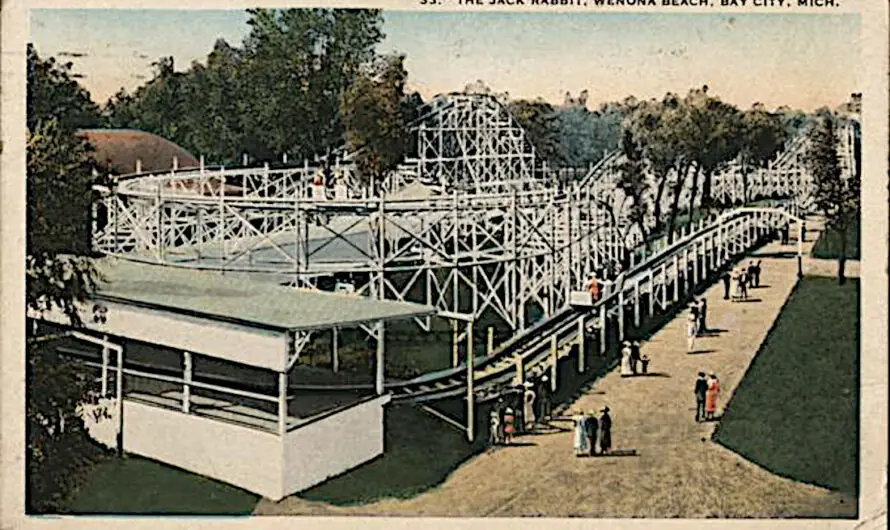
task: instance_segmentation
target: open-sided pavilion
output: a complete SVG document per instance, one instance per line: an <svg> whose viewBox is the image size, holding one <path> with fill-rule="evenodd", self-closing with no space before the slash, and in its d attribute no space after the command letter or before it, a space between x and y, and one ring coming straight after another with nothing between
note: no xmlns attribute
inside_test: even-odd
<svg viewBox="0 0 890 530"><path fill-rule="evenodd" d="M182 269L107 258L97 261L102 282L82 310L83 329L65 329L57 349L101 370L101 400L89 408L88 421L98 424L91 431L112 446L229 483L276 500L319 483L382 454L384 408L391 398L384 390L385 322L434 315L436 309L424 305L289 288L251 280L248 276ZM301 406L288 391L288 375L314 331L363 326L376 340L376 368L374 390L335 398L325 406ZM37 330L57 332L69 322L59 310L29 314Z"/></svg>

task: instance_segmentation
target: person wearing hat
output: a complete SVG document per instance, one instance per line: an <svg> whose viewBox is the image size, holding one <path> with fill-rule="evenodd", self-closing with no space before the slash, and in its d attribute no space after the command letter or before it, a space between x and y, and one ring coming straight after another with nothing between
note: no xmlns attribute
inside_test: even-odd
<svg viewBox="0 0 890 530"><path fill-rule="evenodd" d="M589 453L590 449L588 444L589 440L587 434L587 422L591 419L579 411L572 416L573 426L573 446L576 458Z"/></svg>
<svg viewBox="0 0 890 530"><path fill-rule="evenodd" d="M551 415L551 406L550 393L549 378L547 375L543 375L538 386L538 417L540 421L545 422Z"/></svg>
<svg viewBox="0 0 890 530"><path fill-rule="evenodd" d="M523 395L523 422L525 427L525 431L527 432L531 431L537 422L536 420L534 406L536 395L532 388L532 382L527 382L524 384L525 388Z"/></svg>
<svg viewBox="0 0 890 530"><path fill-rule="evenodd" d="M694 387L694 393L696 401L696 422L699 422L706 418L705 405L708 388L709 385L704 372L699 372Z"/></svg>
<svg viewBox="0 0 890 530"><path fill-rule="evenodd" d="M620 371L621 377L626 377L634 375L634 371L632 367L632 353L629 341L623 341L623 347L621 351L621 366Z"/></svg>
<svg viewBox="0 0 890 530"><path fill-rule="evenodd" d="M633 341L630 346L631 350L631 355L632 371L634 375L637 375L639 372L638 366L641 360L640 351L640 343L637 341Z"/></svg>
<svg viewBox="0 0 890 530"><path fill-rule="evenodd" d="M720 390L720 385L716 375L717 374L711 373L709 378L706 396L705 410L706 416L706 420L713 420L717 407L717 403Z"/></svg>
<svg viewBox="0 0 890 530"><path fill-rule="evenodd" d="M723 285L724 290L724 294L723 299L726 300L730 299L730 287L731 275L728 268L724 268L721 274L721 278Z"/></svg>
<svg viewBox="0 0 890 530"><path fill-rule="evenodd" d="M596 445L599 427L599 422L594 412L592 411L586 415L586 434L588 442L589 456L593 456L596 455Z"/></svg>
<svg viewBox="0 0 890 530"><path fill-rule="evenodd" d="M490 421L489 442L491 446L501 444L501 434L502 430L501 425L500 412L497 406L491 409L490 414Z"/></svg>
<svg viewBox="0 0 890 530"><path fill-rule="evenodd" d="M599 421L600 441L600 450L602 454L607 454L611 449L611 430L612 420L609 414L610 409L607 405L602 411L602 415Z"/></svg>
<svg viewBox="0 0 890 530"><path fill-rule="evenodd" d="M515 418L513 408L507 407L504 412L504 423L503 427L504 435L504 443L508 444L512 443L513 436L515 429Z"/></svg>
<svg viewBox="0 0 890 530"><path fill-rule="evenodd" d="M695 341L696 336L698 331L698 319L697 315L690 312L687 319L687 353L691 353L694 351Z"/></svg>

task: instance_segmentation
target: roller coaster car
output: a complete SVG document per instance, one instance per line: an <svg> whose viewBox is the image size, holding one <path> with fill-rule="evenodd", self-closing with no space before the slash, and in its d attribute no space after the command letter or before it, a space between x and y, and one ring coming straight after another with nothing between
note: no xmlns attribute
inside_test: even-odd
<svg viewBox="0 0 890 530"><path fill-rule="evenodd" d="M337 282L334 291L340 294L355 294L355 285L351 283L347 282Z"/></svg>
<svg viewBox="0 0 890 530"><path fill-rule="evenodd" d="M594 305L593 294L588 291L571 291L569 298L569 305L576 309L582 310L591 309Z"/></svg>

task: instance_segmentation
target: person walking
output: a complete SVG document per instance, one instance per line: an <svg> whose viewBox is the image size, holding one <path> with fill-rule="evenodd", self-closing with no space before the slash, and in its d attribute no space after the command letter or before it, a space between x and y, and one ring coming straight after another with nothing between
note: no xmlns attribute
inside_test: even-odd
<svg viewBox="0 0 890 530"><path fill-rule="evenodd" d="M609 414L610 409L606 406L602 411L602 415L599 421L600 439L600 450L602 454L608 454L611 449L612 439L611 434L612 420Z"/></svg>
<svg viewBox="0 0 890 530"><path fill-rule="evenodd" d="M500 433L502 432L499 408L494 406L490 412L490 424L489 443L493 446L501 443Z"/></svg>
<svg viewBox="0 0 890 530"><path fill-rule="evenodd" d="M706 398L709 387L708 381L704 372L699 372L694 387L694 393L696 401L696 422L700 422L706 418Z"/></svg>
<svg viewBox="0 0 890 530"><path fill-rule="evenodd" d="M699 308L699 313L698 334L705 334L708 330L706 323L707 311L707 302L705 298L700 298L698 302Z"/></svg>
<svg viewBox="0 0 890 530"><path fill-rule="evenodd" d="M748 288L749 278L747 272L743 269L739 275L739 281L740 295L743 300L748 300Z"/></svg>
<svg viewBox="0 0 890 530"><path fill-rule="evenodd" d="M515 417L513 409L507 406L504 413L504 423L503 427L504 431L504 444L511 444L515 430Z"/></svg>
<svg viewBox="0 0 890 530"><path fill-rule="evenodd" d="M599 427L599 422L596 417L595 413L591 411L586 416L586 433L589 451L589 456L596 456L596 445Z"/></svg>
<svg viewBox="0 0 890 530"><path fill-rule="evenodd" d="M523 413L523 420L525 428L525 432L529 432L532 431L537 422L535 414L534 405L536 395L532 388L532 384L527 381L525 388L523 406L524 404Z"/></svg>
<svg viewBox="0 0 890 530"><path fill-rule="evenodd" d="M499 443L503 443L505 438L504 429L505 422L504 418L505 414L505 409L506 405L503 398L499 398L495 407L498 414L498 427L497 438L499 441Z"/></svg>
<svg viewBox="0 0 890 530"><path fill-rule="evenodd" d="M807 231L806 222L802 222L801 225L801 242L806 242L806 237Z"/></svg>
<svg viewBox="0 0 890 530"><path fill-rule="evenodd" d="M687 319L687 353L693 353L695 344L695 340L697 333L697 319L696 315L690 312Z"/></svg>
<svg viewBox="0 0 890 530"><path fill-rule="evenodd" d="M587 423L590 420L583 414L585 413L578 411L572 418L574 426L573 435L573 446L576 458L590 453L590 449L587 433L588 432Z"/></svg>
<svg viewBox="0 0 890 530"><path fill-rule="evenodd" d="M544 422L551 417L551 407L550 390L549 377L545 375L541 378L538 390L538 417L541 422Z"/></svg>
<svg viewBox="0 0 890 530"><path fill-rule="evenodd" d="M723 283L724 293L723 299L727 301L730 297L730 287L731 275L729 269L723 269L721 276L721 279Z"/></svg>
<svg viewBox="0 0 890 530"><path fill-rule="evenodd" d="M707 420L713 420L716 412L720 388L719 380L717 378L716 374L711 373L708 383L708 387L706 397L706 403L705 407L706 417Z"/></svg>
<svg viewBox="0 0 890 530"><path fill-rule="evenodd" d="M642 374L645 375L648 373L648 367L650 359L647 355L642 355L641 358Z"/></svg>
<svg viewBox="0 0 890 530"><path fill-rule="evenodd" d="M597 277L596 273L591 273L588 282L588 289L591 294L593 303L595 303L599 300L600 296L600 283Z"/></svg>
<svg viewBox="0 0 890 530"><path fill-rule="evenodd" d="M629 342L625 341L623 344L623 347L621 351L621 362L620 373L621 377L628 377L634 375L632 367L632 354Z"/></svg>
<svg viewBox="0 0 890 530"><path fill-rule="evenodd" d="M640 343L637 341L633 341L631 344L631 358L633 371L634 375L640 374L640 369L639 364L641 360L640 347Z"/></svg>

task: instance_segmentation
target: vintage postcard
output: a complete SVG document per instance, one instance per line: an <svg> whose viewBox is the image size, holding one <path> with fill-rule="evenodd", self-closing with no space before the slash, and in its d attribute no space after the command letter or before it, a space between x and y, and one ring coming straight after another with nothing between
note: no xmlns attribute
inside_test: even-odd
<svg viewBox="0 0 890 530"><path fill-rule="evenodd" d="M411 0L263 5L240 3L125 3L89 6L13 2L4 5L2 27L3 528L241 524L245 525L559 527L665 526L665 518L689 528L717 518L742 527L886 528L888 289L888 5L850 0Z"/></svg>

